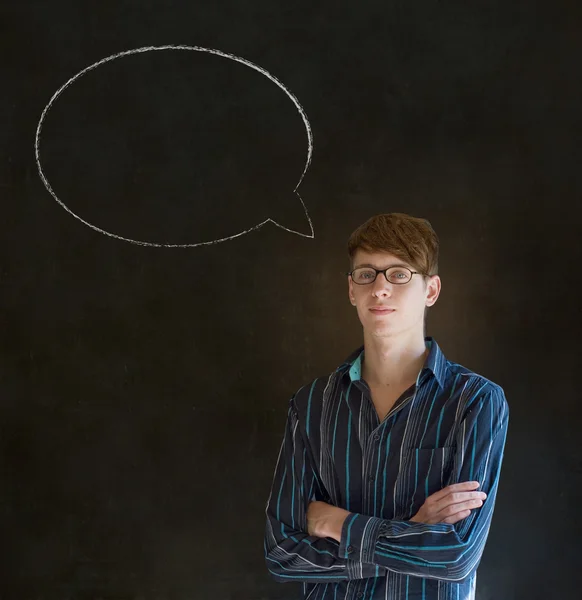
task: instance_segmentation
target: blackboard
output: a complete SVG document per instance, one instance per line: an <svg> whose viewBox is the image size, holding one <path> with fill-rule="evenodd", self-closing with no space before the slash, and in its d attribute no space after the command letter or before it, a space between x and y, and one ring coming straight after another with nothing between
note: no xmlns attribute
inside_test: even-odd
<svg viewBox="0 0 582 600"><path fill-rule="evenodd" d="M582 414L576 380L580 315L577 293L580 256L580 9L569 3L508 3L365 2L348 4L199 2L44 3L7 0L0 9L3 87L0 103L2 216L0 234L0 529L1 533L0 599L279 599L300 597L300 588L271 581L263 561L264 512L290 395L304 383L335 368L361 342L361 330L347 298L345 243L352 230L373 214L396 211L428 218L441 239L442 296L429 313L427 330L450 358L498 382L505 389L512 417L495 517L479 573L478 598L501 600L576 597L580 588L582 456L578 439ZM72 82L41 117L56 92L85 69L117 54Z"/></svg>

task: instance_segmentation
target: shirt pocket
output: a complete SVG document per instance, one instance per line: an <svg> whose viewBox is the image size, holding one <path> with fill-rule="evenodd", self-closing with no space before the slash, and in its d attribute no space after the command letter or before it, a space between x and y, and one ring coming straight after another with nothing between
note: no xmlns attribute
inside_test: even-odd
<svg viewBox="0 0 582 600"><path fill-rule="evenodd" d="M452 469L455 448L451 446L432 448L410 448L402 450L401 465L396 481L395 493L397 518L405 519L414 516L423 504L427 497L442 489L446 484Z"/></svg>

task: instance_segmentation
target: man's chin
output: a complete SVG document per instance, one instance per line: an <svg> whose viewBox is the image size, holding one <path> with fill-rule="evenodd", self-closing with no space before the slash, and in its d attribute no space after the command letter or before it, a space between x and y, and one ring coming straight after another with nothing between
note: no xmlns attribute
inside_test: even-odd
<svg viewBox="0 0 582 600"><path fill-rule="evenodd" d="M379 338L383 338L392 337L395 333L393 328L387 327L386 326L382 327L376 327L378 326L365 330L367 334L373 337Z"/></svg>

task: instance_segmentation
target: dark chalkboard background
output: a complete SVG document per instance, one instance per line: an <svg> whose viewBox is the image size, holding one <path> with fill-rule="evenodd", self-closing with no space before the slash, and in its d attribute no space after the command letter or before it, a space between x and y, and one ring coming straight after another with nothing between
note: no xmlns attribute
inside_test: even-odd
<svg viewBox="0 0 582 600"><path fill-rule="evenodd" d="M448 356L503 385L512 414L497 510L479 573L479 600L578 598L582 577L582 464L579 372L581 225L581 9L567 2L375 2L345 3L127 2L5 1L0 9L2 93L0 97L0 540L0 599L5 600L67 600L291 599L300 597L299 586L276 584L268 577L262 555L263 515L290 394L310 379L330 371L361 342L359 322L347 300L345 243L350 231L374 213L400 211L428 218L441 238L442 296L429 314L428 329ZM69 215L47 192L36 170L34 144L37 122L54 92L75 74L104 57L133 48L178 43L213 48L245 58L272 73L299 98L314 130L314 158L300 189L314 224L315 239L293 235L272 225L225 243L188 249L141 247L100 234ZM298 111L279 88L249 68L205 54L132 56L92 72L65 91L47 116L41 147L48 178L71 209L103 229L137 239L184 244L228 235L271 217L290 228L309 234L308 224L293 191L306 161L306 134Z"/></svg>

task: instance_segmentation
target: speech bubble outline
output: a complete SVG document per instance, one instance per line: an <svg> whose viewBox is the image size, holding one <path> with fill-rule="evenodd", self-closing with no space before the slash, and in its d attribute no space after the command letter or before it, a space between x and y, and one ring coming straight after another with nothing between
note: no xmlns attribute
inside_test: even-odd
<svg viewBox="0 0 582 600"><path fill-rule="evenodd" d="M85 225L102 234L123 241L138 245L153 247L182 248L216 244L236 238L259 229L269 222L286 231L304 237L313 239L315 237L313 225L305 203L297 191L305 175L310 164L313 151L313 137L311 127L305 112L295 95L289 90L273 75L261 67L243 58L218 50L196 46L182 45L164 45L162 46L147 46L125 51L111 55L94 63L82 70L71 78L55 92L42 112L36 131L35 140L35 159L40 178L48 191L56 201L69 213ZM257 71L269 79L285 92L297 109L303 121L306 130L308 143L307 159L302 173L293 191L299 199L308 221L311 233L307 234L287 228L270 217L255 226L230 236L208 241L188 244L167 244L130 239L102 229L88 222L69 208L57 195L53 189L43 171L40 159L40 143L43 123L50 109L59 96L71 85L85 74L108 62L130 55L163 50L178 50L204 52L216 55L242 64Z"/></svg>

